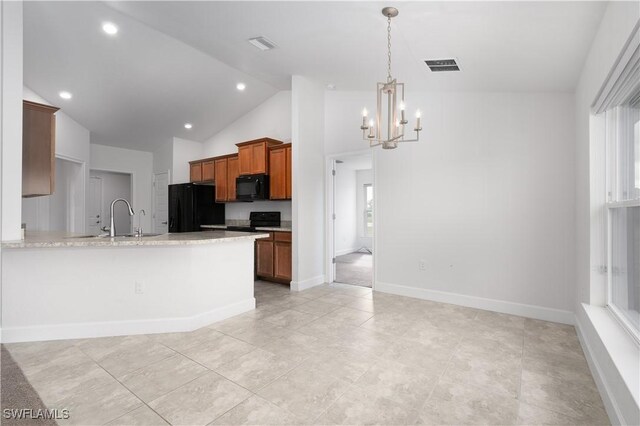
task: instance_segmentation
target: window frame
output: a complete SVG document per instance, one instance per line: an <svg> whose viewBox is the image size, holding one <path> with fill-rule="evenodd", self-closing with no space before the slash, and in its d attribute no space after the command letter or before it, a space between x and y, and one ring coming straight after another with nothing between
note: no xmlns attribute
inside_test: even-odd
<svg viewBox="0 0 640 426"><path fill-rule="evenodd" d="M373 183L363 183L363 195L364 201L363 199L364 204L363 213L363 233L365 238L373 238L373 225L371 229L371 234L369 234L369 227L367 226L368 222L368 213L370 212L373 219L373 210L374 212L373 205L370 210L367 206L367 192L368 188L371 188L372 196L372 200L375 202L373 199Z"/></svg>

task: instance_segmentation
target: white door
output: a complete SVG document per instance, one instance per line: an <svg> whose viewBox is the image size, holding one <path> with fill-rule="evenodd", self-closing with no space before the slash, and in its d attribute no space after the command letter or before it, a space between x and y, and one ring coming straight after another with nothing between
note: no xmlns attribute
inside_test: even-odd
<svg viewBox="0 0 640 426"><path fill-rule="evenodd" d="M102 179L98 177L90 177L90 190L88 207L88 217L87 222L88 232L91 234L97 235L102 232L101 230L103 221L102 218L102 200L103 196L102 191Z"/></svg>
<svg viewBox="0 0 640 426"><path fill-rule="evenodd" d="M169 172L164 172L162 173L158 173L154 175L154 232L162 234L168 233L168 194Z"/></svg>

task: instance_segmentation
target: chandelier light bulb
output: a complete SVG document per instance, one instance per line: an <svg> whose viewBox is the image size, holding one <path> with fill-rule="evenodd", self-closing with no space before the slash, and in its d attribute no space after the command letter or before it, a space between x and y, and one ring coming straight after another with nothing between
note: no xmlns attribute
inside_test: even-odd
<svg viewBox="0 0 640 426"><path fill-rule="evenodd" d="M420 110L417 110L416 113L416 118L419 118L417 119L421 118L421 114Z"/></svg>
<svg viewBox="0 0 640 426"><path fill-rule="evenodd" d="M403 100L400 104L400 110L404 112L405 111L405 107L406 107L404 102Z"/></svg>
<svg viewBox="0 0 640 426"><path fill-rule="evenodd" d="M362 112L362 116L366 118L368 116L368 112L366 108L364 108Z"/></svg>

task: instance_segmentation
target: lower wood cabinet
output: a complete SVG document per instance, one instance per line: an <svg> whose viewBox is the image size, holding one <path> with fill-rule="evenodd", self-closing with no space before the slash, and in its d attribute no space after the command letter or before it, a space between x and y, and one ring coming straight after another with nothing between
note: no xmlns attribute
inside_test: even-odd
<svg viewBox="0 0 640 426"><path fill-rule="evenodd" d="M269 238L256 240L256 275L262 279L272 281L290 283L292 276L292 257L291 236L291 232L274 232L269 234Z"/></svg>

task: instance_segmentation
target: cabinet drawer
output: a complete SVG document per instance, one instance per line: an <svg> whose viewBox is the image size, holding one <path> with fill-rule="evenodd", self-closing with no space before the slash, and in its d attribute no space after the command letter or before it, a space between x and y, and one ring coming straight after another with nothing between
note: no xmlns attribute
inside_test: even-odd
<svg viewBox="0 0 640 426"><path fill-rule="evenodd" d="M275 241L286 242L290 242L292 241L291 232L274 232L274 239Z"/></svg>

